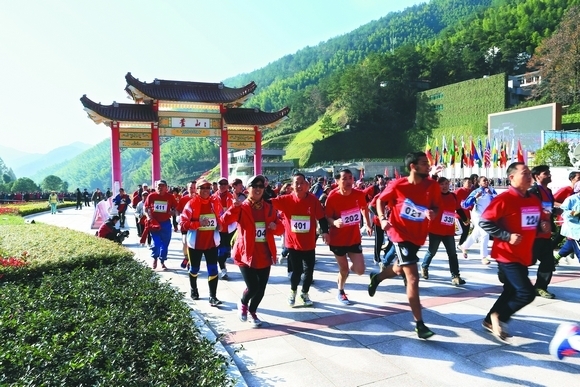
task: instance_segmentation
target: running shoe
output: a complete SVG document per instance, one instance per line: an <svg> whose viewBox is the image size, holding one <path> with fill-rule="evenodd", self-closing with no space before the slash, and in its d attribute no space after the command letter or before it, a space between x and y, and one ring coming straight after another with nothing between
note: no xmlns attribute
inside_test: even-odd
<svg viewBox="0 0 580 387"><path fill-rule="evenodd" d="M250 322L252 323L253 327L259 327L262 325L262 321L258 318L256 313L250 313L251 315L251 320Z"/></svg>
<svg viewBox="0 0 580 387"><path fill-rule="evenodd" d="M223 270L222 268L219 274L219 278L222 280L228 280L229 278L228 274L226 269L224 268Z"/></svg>
<svg viewBox="0 0 580 387"><path fill-rule="evenodd" d="M378 277L379 273L375 272L371 272L370 275L370 282L368 286L368 293L370 297L373 297L375 294L379 284Z"/></svg>
<svg viewBox="0 0 580 387"><path fill-rule="evenodd" d="M490 260L489 259L485 257L486 258L482 258L481 263L485 265L489 265L490 264Z"/></svg>
<svg viewBox="0 0 580 387"><path fill-rule="evenodd" d="M454 276L451 281L452 285L456 286L463 285L467 282L464 280L459 276Z"/></svg>
<svg viewBox="0 0 580 387"><path fill-rule="evenodd" d="M423 339L427 339L433 336L435 333L430 330L426 325L422 324L418 324L415 330L418 335L419 338Z"/></svg>
<svg viewBox="0 0 580 387"><path fill-rule="evenodd" d="M191 289L190 294L191 298L194 300L199 300L199 293L197 288L195 289Z"/></svg>
<svg viewBox="0 0 580 387"><path fill-rule="evenodd" d="M248 306L243 304L240 301L238 304L238 316L240 320L240 321L245 322L247 321L248 310Z"/></svg>
<svg viewBox="0 0 580 387"><path fill-rule="evenodd" d="M421 267L421 274L422 278L428 280L426 279L430 279L429 278L428 268L425 267Z"/></svg>
<svg viewBox="0 0 580 387"><path fill-rule="evenodd" d="M345 305L350 305L351 303L347 297L348 296L344 293L338 293L337 298L338 301Z"/></svg>
<svg viewBox="0 0 580 387"><path fill-rule="evenodd" d="M222 304L222 302L218 299L215 297L211 297L210 296L209 301L210 306L215 307L216 307Z"/></svg>
<svg viewBox="0 0 580 387"><path fill-rule="evenodd" d="M539 288L535 290L537 296L548 299L554 299L555 297L555 295L544 289L539 289Z"/></svg>
<svg viewBox="0 0 580 387"><path fill-rule="evenodd" d="M313 306L313 302L310 299L308 293L301 293L301 298L305 307L309 307Z"/></svg>
<svg viewBox="0 0 580 387"><path fill-rule="evenodd" d="M296 295L297 292L295 291L291 291L289 296L287 300L289 305L293 307L295 305Z"/></svg>

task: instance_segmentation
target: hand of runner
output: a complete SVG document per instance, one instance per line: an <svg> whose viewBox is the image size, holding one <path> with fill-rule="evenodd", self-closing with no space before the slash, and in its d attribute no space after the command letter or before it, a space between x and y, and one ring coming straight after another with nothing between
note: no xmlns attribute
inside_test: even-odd
<svg viewBox="0 0 580 387"><path fill-rule="evenodd" d="M373 232L373 230L369 225L365 225L366 231L368 236L372 236Z"/></svg>
<svg viewBox="0 0 580 387"><path fill-rule="evenodd" d="M269 229L273 230L277 229L275 228L277 227L275 222L270 222L268 226Z"/></svg>
<svg viewBox="0 0 580 387"><path fill-rule="evenodd" d="M338 218L340 219L335 219L333 223L333 224L336 228L340 228L344 225L343 224L342 218Z"/></svg>
<svg viewBox="0 0 580 387"><path fill-rule="evenodd" d="M426 211L426 217L428 220L432 220L435 216L435 212L432 210L430 209Z"/></svg>
<svg viewBox="0 0 580 387"><path fill-rule="evenodd" d="M512 233L511 235L510 233L510 238L509 243L513 245L517 245L521 243L522 239L522 237L520 234Z"/></svg>
<svg viewBox="0 0 580 387"><path fill-rule="evenodd" d="M381 227L384 231L388 231L391 227L391 225L388 221L387 219L382 219L381 222Z"/></svg>
<svg viewBox="0 0 580 387"><path fill-rule="evenodd" d="M329 234L328 233L324 233L320 235L322 236L321 237L324 243L328 245L330 240L329 238Z"/></svg>

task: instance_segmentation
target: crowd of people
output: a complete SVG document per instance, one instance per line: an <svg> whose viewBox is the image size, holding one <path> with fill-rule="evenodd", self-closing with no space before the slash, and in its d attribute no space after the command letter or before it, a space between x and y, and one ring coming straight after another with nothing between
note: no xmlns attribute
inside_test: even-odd
<svg viewBox="0 0 580 387"><path fill-rule="evenodd" d="M148 239L153 269L165 268L172 232L181 232L184 258L181 267L189 272L190 297L195 300L201 299L197 278L205 257L208 282L208 300L212 307L222 304L217 295L219 280L229 279L225 262L230 257L238 267L246 285L238 304L239 318L257 327L262 324L257 312L269 280L271 266L286 258L290 280L289 305L294 306L299 300L305 307L314 305L309 293L313 280L317 241L320 237L333 254L337 265L337 302L347 306L351 303L345 290L349 274L363 275L366 270L361 241L361 234L374 235L374 259L381 270L371 271L368 292L373 297L381 282L387 278L402 277L419 338L427 339L435 334L423 322L419 281L429 279L429 266L442 242L448 259L451 283L455 287L466 284L460 275L458 251L466 258L471 244L480 242L479 258L484 265L496 262L503 292L483 320L481 325L501 341L508 341L506 326L512 315L537 297L555 298L548 288L557 263L572 252L580 256L580 182L580 172L570 174L570 185L554 194L548 188L551 178L549 167L541 164L531 170L523 163L512 163L507 169L508 188L498 195L487 177L474 175L461 180L461 184L452 192L450 179L436 175L423 151L407 154L405 162L409 175L395 180L377 174L371 184L361 186L349 169L342 169L333 179L307 177L300 173L295 174L289 183L272 187L264 175L250 177L245 188L241 180L221 178L213 183L205 179L190 182L185 189L179 187L169 188L166 181L160 179L153 190L143 183L131 196L122 190L112 199L120 213L112 222L124 227L124 213L129 206L134 208L138 234L142 244ZM534 285L529 278L528 268L538 261L539 265ZM275 236L282 236L283 245L279 255ZM419 258L420 248L427 242L427 253ZM563 246L554 257L554 251L563 242ZM563 223L559 233L555 223ZM490 252L488 245L491 236L493 243Z"/></svg>

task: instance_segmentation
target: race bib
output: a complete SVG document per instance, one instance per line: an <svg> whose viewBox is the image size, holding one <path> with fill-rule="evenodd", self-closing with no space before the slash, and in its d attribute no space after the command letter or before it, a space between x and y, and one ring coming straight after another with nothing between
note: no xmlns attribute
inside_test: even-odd
<svg viewBox="0 0 580 387"><path fill-rule="evenodd" d="M168 205L167 201L155 201L153 207L153 211L156 212L167 212Z"/></svg>
<svg viewBox="0 0 580 387"><path fill-rule="evenodd" d="M441 221L442 225L447 226L451 226L455 224L455 214L454 212L444 211L442 215Z"/></svg>
<svg viewBox="0 0 580 387"><path fill-rule="evenodd" d="M215 214L211 213L212 214L201 214L200 217L200 221L204 218L208 220L209 220L209 224L206 226L200 226L199 229L200 230L204 231L209 230L215 230L217 226L217 220Z"/></svg>
<svg viewBox="0 0 580 387"><path fill-rule="evenodd" d="M299 216L293 215L295 216L291 216L291 231L295 233L308 233L310 230L310 216Z"/></svg>
<svg viewBox="0 0 580 387"><path fill-rule="evenodd" d="M255 238L255 242L265 242L266 240L266 227L265 222L255 222L256 233Z"/></svg>
<svg viewBox="0 0 580 387"><path fill-rule="evenodd" d="M414 203L409 199L405 199L401 208L400 214L401 218L403 218L412 221L420 222L424 221L426 217L426 213L427 209Z"/></svg>
<svg viewBox="0 0 580 387"><path fill-rule="evenodd" d="M537 229L539 223L540 217L540 211L535 207L525 207L521 209L521 226L522 230L526 230Z"/></svg>
<svg viewBox="0 0 580 387"><path fill-rule="evenodd" d="M361 218L361 214L359 208L354 208L356 209L353 209L341 212L341 218L345 226L359 226Z"/></svg>

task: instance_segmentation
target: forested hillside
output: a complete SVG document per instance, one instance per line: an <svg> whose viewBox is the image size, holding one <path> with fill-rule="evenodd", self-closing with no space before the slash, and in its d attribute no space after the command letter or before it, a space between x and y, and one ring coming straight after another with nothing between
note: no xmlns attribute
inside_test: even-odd
<svg viewBox="0 0 580 387"><path fill-rule="evenodd" d="M300 159L301 166L325 160L343 160L353 158L388 158L399 157L409 150L424 147L425 137L440 125L436 113L417 120L416 110L429 111L429 101L417 99L417 92L487 75L524 73L536 49L553 34L570 6L580 4L580 0L433 0L426 4L422 4L383 17L346 34L286 56L258 70L224 80L227 86L240 86L254 80L258 86L256 94L244 107L256 106L265 111L276 110L284 106L291 106L290 118L275 129L264 132L265 145L273 148L286 147L287 157ZM206 140L191 140L175 138L162 146L162 176L170 181L185 182L218 163L218 148ZM52 173L69 182L71 187L103 187L109 183L111 170L109 144L105 142L57 169L43 171L44 175ZM150 179L150 154L140 150L126 150L122 155L124 182L128 187ZM534 96L538 101L559 102L558 97L544 94ZM308 127L310 135L296 136ZM311 144L304 143L305 139L311 139Z"/></svg>

